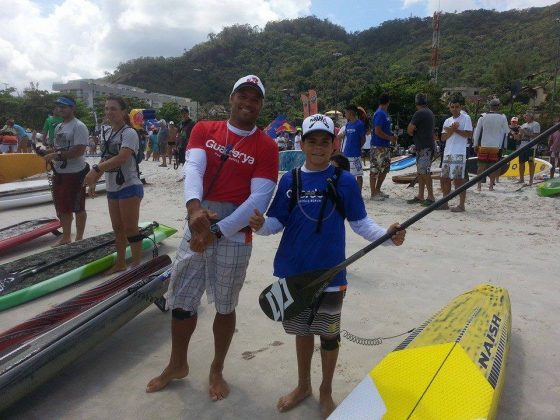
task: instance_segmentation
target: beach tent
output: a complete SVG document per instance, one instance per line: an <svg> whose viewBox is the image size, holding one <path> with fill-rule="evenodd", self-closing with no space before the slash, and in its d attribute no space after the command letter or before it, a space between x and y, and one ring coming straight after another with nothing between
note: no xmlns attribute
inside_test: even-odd
<svg viewBox="0 0 560 420"><path fill-rule="evenodd" d="M286 121L283 123L275 130L277 135L278 134L284 132L293 133L291 134L296 133L296 129L292 124L287 121Z"/></svg>
<svg viewBox="0 0 560 420"><path fill-rule="evenodd" d="M275 138L276 136L276 129L278 129L283 123L287 121L287 120L286 116L282 115L278 115L275 119L266 126L264 130L266 134L270 136L271 138Z"/></svg>

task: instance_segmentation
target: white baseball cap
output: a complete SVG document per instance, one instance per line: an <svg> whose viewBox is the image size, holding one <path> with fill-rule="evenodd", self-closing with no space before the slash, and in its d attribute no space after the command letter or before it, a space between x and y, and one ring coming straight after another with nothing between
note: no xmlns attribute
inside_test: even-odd
<svg viewBox="0 0 560 420"><path fill-rule="evenodd" d="M248 75L239 79L234 85L231 94L232 95L238 90L244 87L252 87L258 90L259 94L264 98L265 94L265 88L259 77L255 75Z"/></svg>
<svg viewBox="0 0 560 420"><path fill-rule="evenodd" d="M335 135L334 130L334 124L331 118L327 116L320 114L316 114L306 118L303 122L302 127L302 137L305 138L309 134L316 131L322 131L327 133L333 137L333 139Z"/></svg>

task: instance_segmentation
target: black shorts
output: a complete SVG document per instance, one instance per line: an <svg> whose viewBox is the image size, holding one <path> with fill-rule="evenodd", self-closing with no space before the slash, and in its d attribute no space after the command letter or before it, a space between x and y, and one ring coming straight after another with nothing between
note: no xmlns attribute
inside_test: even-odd
<svg viewBox="0 0 560 420"><path fill-rule="evenodd" d="M535 154L535 150L531 148L526 150L525 150L519 155L519 159L520 163L529 162L533 162L534 160Z"/></svg>

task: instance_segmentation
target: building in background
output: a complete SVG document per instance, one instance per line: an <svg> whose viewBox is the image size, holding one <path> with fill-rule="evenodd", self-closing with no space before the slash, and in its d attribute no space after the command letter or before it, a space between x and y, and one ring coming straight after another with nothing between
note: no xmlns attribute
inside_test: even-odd
<svg viewBox="0 0 560 420"><path fill-rule="evenodd" d="M146 91L146 89L120 84L114 84L99 80L91 79L78 79L76 80L71 80L66 83L53 83L52 89L63 94L72 94L78 99L84 102L88 107L93 108L94 101L94 97L113 95L127 97L134 97L145 100L150 106L156 110L162 107L164 103L171 102L177 103L179 107L187 106L190 110L191 118L197 120L198 108L198 103L188 98Z"/></svg>

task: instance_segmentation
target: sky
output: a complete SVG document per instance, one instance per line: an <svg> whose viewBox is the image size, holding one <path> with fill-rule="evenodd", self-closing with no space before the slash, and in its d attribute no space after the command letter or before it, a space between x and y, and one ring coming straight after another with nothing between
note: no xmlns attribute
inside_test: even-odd
<svg viewBox="0 0 560 420"><path fill-rule="evenodd" d="M557 1L545 0L350 0L159 0L11 0L9 8L0 20L3 27L0 33L0 89L13 86L19 92L37 82L39 89L52 90L52 82L65 82L72 79L101 77L107 72L113 72L119 63L143 56L178 56L198 43L205 41L210 32L218 33L223 27L235 24L249 24L263 28L268 21L297 18L310 15L329 20L343 27L349 32L361 31L378 25L387 20L417 16L422 17L431 16L436 9L448 12L485 8L500 11L550 5Z"/></svg>

